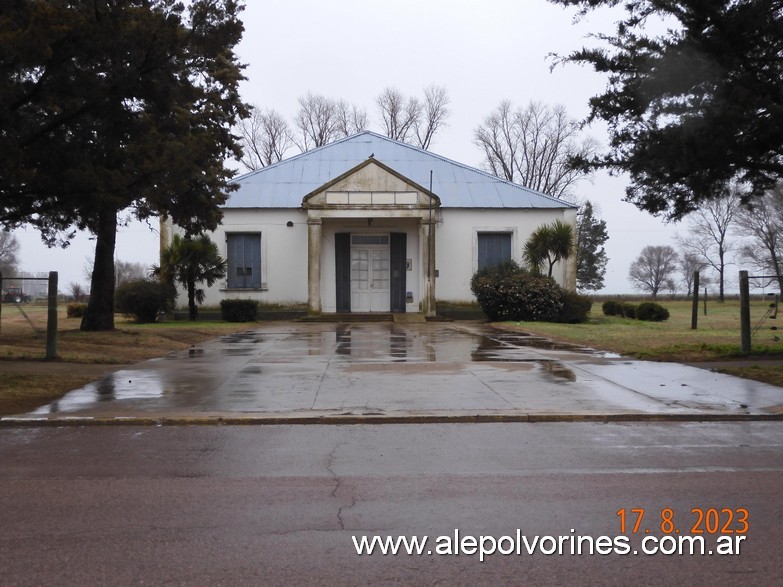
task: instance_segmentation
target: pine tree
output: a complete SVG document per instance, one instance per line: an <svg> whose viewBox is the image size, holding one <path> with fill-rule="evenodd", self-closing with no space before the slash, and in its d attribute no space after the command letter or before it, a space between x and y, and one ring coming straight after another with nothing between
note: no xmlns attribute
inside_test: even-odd
<svg viewBox="0 0 783 587"><path fill-rule="evenodd" d="M114 328L114 255L118 216L127 210L140 220L163 214L192 234L217 228L233 172L224 163L241 152L231 127L248 112L239 95L242 68L233 51L244 30L238 15L242 8L236 0L194 0L185 4L171 0L121 0L117 1L13 0L0 6L0 170L0 225L35 224L48 244L66 244L76 228L92 232L96 242L89 303L81 325L83 330L108 330Z"/></svg>
<svg viewBox="0 0 783 587"><path fill-rule="evenodd" d="M610 140L608 153L601 157L581 159L585 168L603 167L630 174L631 182L626 191L627 199L643 210L677 219L698 208L700 203L719 196L732 179L750 187L749 197L759 197L783 176L783 58L783 0L681 0L664 2L651 0L549 0L554 3L579 7L582 15L594 9L622 6L624 17L619 19L614 32L595 34L601 45L595 48L584 48L564 57L566 61L592 66L598 72L609 74L606 91L591 98L589 120L603 120L608 124ZM655 20L665 21L666 33L649 33L655 28Z"/></svg>
<svg viewBox="0 0 783 587"><path fill-rule="evenodd" d="M592 203L588 200L582 206L577 217L577 271L576 280L578 290L598 290L603 288L607 262L608 258L603 245L609 239L605 220L599 220L594 214Z"/></svg>

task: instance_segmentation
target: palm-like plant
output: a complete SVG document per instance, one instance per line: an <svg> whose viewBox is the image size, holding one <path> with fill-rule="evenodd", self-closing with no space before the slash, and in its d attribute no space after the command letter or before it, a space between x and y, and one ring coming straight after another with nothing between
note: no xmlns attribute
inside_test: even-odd
<svg viewBox="0 0 783 587"><path fill-rule="evenodd" d="M203 303L205 296L204 290L196 287L197 283L206 282L208 287L226 275L227 263L220 255L216 244L206 235L200 235L195 238L188 236L175 235L169 247L161 252L161 265L153 270L154 274L160 277L162 281L172 285L178 282L187 289L188 297L189 319L195 321L197 314L197 304Z"/></svg>
<svg viewBox="0 0 783 587"><path fill-rule="evenodd" d="M568 259L575 252L574 239L574 233L572 225L566 223L556 219L552 224L541 226L533 232L524 247L523 253L525 261L533 273L540 274L542 266L548 265L548 276L552 277L553 267L559 261Z"/></svg>

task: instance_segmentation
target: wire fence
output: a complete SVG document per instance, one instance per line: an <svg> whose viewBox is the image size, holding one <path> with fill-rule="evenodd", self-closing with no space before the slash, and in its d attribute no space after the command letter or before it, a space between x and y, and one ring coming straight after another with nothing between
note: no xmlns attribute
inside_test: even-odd
<svg viewBox="0 0 783 587"><path fill-rule="evenodd" d="M29 327L38 335L46 334L45 351L45 359L50 360L55 359L57 355L57 332L58 322L57 307L58 273L53 271L46 278L40 277L5 277L0 273L0 336L3 336L3 320L4 306L7 313L7 306L13 306ZM41 321L38 317L41 312L33 312L31 308L27 308L26 304L32 301L31 297L24 292L24 288L16 284L27 281L47 281L46 307L44 327L40 327Z"/></svg>

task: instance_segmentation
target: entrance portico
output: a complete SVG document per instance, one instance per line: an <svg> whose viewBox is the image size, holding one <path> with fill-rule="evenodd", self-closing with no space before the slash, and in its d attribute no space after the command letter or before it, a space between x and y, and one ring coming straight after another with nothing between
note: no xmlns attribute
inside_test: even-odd
<svg viewBox="0 0 783 587"><path fill-rule="evenodd" d="M435 228L440 201L436 195L371 158L305 197L301 206L307 211L308 243L308 309L311 314L326 312L421 312L427 317L435 314Z"/></svg>

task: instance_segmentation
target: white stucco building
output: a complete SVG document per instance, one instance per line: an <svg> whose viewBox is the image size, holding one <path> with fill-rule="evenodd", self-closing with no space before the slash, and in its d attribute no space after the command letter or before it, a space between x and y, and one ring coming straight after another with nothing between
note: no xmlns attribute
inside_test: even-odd
<svg viewBox="0 0 783 587"><path fill-rule="evenodd" d="M237 188L225 205L223 223L211 236L228 262L227 278L206 291L206 305L230 298L248 298L271 303L306 303L311 314L345 312L413 312L434 315L436 301L471 301L470 278L479 267L510 258L522 262L522 247L533 230L556 219L575 225L576 206L431 153L371 132L363 132L236 178ZM555 278L563 287L575 289L575 258L556 266Z"/></svg>

